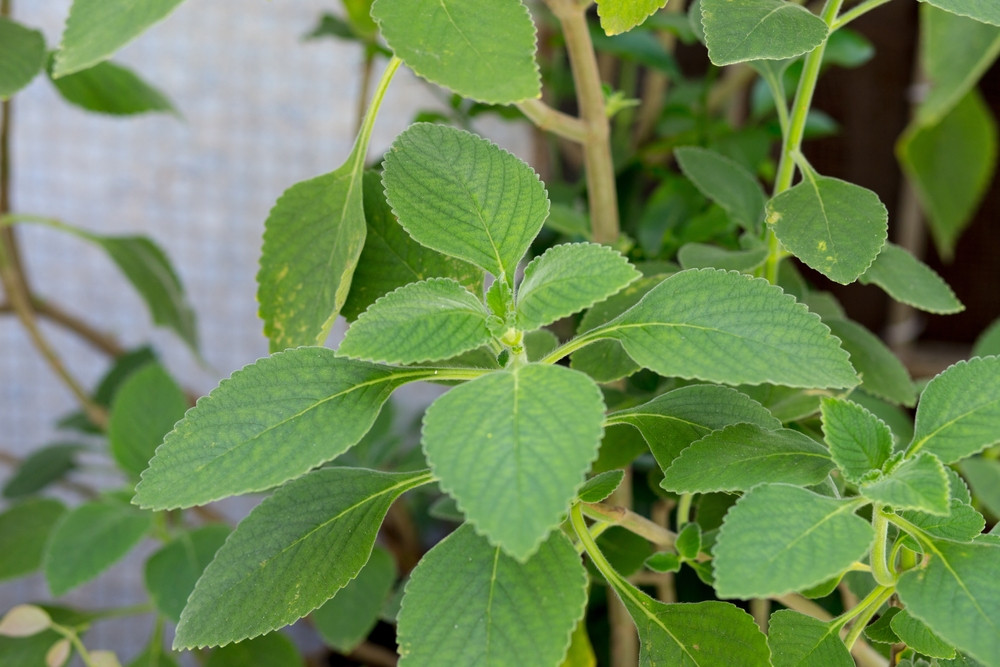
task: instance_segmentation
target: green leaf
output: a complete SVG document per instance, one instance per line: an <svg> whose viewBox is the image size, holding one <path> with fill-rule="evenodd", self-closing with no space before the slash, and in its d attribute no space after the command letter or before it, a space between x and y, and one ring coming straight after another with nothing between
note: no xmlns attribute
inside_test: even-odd
<svg viewBox="0 0 1000 667"><path fill-rule="evenodd" d="M666 470L660 486L669 491L689 493L700 493L716 491L745 491L761 483L778 482L807 486L821 482L834 467L826 448L802 433L788 429L767 430L752 424L736 424L713 432L683 450Z"/></svg>
<svg viewBox="0 0 1000 667"><path fill-rule="evenodd" d="M836 319L826 321L832 333L840 339L843 348L849 353L852 366L857 370L861 380L861 388L874 395L896 403L911 407L916 404L917 392L906 368L898 358L880 339L863 326L848 320Z"/></svg>
<svg viewBox="0 0 1000 667"><path fill-rule="evenodd" d="M695 560L702 549L702 536L700 526L696 523L688 523L678 533L674 546L680 556L687 560Z"/></svg>
<svg viewBox="0 0 1000 667"><path fill-rule="evenodd" d="M56 55L54 76L59 77L84 69L108 58L116 51L139 35L152 25L167 16L183 0L147 0L137 3L132 0L74 0L62 35L60 51Z"/></svg>
<svg viewBox="0 0 1000 667"><path fill-rule="evenodd" d="M369 558L378 529L390 505L404 492L431 481L428 472L386 473L354 468L322 468L287 483L256 507L237 527L200 578L181 615L173 647L186 648L221 645L254 637L289 624L320 606L357 575Z"/></svg>
<svg viewBox="0 0 1000 667"><path fill-rule="evenodd" d="M173 654L163 647L162 628L157 626L142 652L128 663L128 667L179 667L179 666Z"/></svg>
<svg viewBox="0 0 1000 667"><path fill-rule="evenodd" d="M990 0L920 0L946 11L960 16L964 16L986 24L1000 26L1000 7Z"/></svg>
<svg viewBox="0 0 1000 667"><path fill-rule="evenodd" d="M818 413L820 406L820 396L815 392L768 384L754 386L750 385L742 385L737 388L751 398L761 404L777 419L782 423L787 423L804 419Z"/></svg>
<svg viewBox="0 0 1000 667"><path fill-rule="evenodd" d="M607 35L615 35L629 31L641 24L651 15L664 6L668 0L597 0L597 9L602 28Z"/></svg>
<svg viewBox="0 0 1000 667"><path fill-rule="evenodd" d="M901 247L887 242L881 252L870 267L858 280L863 284L876 284L895 300L925 311L937 314L947 314L961 312L965 308L944 280L932 269Z"/></svg>
<svg viewBox="0 0 1000 667"><path fill-rule="evenodd" d="M625 474L623 470L610 470L596 475L587 481L580 489L578 493L578 497L581 502L590 503L596 503L606 499L616 490L621 483Z"/></svg>
<svg viewBox="0 0 1000 667"><path fill-rule="evenodd" d="M695 268L711 268L749 272L761 266L767 258L768 252L767 248L763 246L739 251L728 250L715 245L699 243L687 243L679 249L677 257L682 267L686 269Z"/></svg>
<svg viewBox="0 0 1000 667"><path fill-rule="evenodd" d="M881 420L862 406L847 400L832 398L824 398L821 402L821 409L824 437L833 459L847 480L857 484L871 471L880 470L893 453L893 438L889 427Z"/></svg>
<svg viewBox="0 0 1000 667"><path fill-rule="evenodd" d="M776 60L795 57L811 51L822 43L828 35L828 27L821 19L802 7L782 0L701 0L701 13L706 43L711 61L718 66L759 59Z"/></svg>
<svg viewBox="0 0 1000 667"><path fill-rule="evenodd" d="M950 503L949 494L949 481L943 466L938 458L932 454L925 452L911 458L907 459L886 474L869 483L862 484L858 490L861 494L871 499L891 506L896 509L913 509L939 515L948 515Z"/></svg>
<svg viewBox="0 0 1000 667"><path fill-rule="evenodd" d="M462 96L492 104L508 104L540 96L540 75L535 61L536 41L535 27L528 10L520 0L376 0L371 11L390 49L421 77L450 89Z"/></svg>
<svg viewBox="0 0 1000 667"><path fill-rule="evenodd" d="M78 453L86 449L85 445L74 443L49 445L34 451L25 458L4 484L2 495L6 498L17 498L33 494L65 476L69 472L77 468L76 459Z"/></svg>
<svg viewBox="0 0 1000 667"><path fill-rule="evenodd" d="M806 169L802 182L776 196L767 205L767 221L783 245L806 264L840 284L849 284L868 270L886 242L888 211L874 192L842 180L818 175Z"/></svg>
<svg viewBox="0 0 1000 667"><path fill-rule="evenodd" d="M441 125L418 123L411 126L396 138L385 158L383 179L388 200L401 225L419 243L449 255L475 264L512 286L516 267L540 229L548 212L548 202L544 186L531 168L512 154L473 134Z"/></svg>
<svg viewBox="0 0 1000 667"><path fill-rule="evenodd" d="M46 498L29 499L11 506L0 514L0 580L12 579L32 573L41 566L46 543L54 527L66 512L65 506L57 500Z"/></svg>
<svg viewBox="0 0 1000 667"><path fill-rule="evenodd" d="M523 562L519 562L477 535L467 523L438 544L420 561L407 584L399 619L398 636L401 667L409 665L485 665L508 666L558 664L569 647L571 634L585 609L587 579L580 560L568 539L558 531L541 544L535 554Z"/></svg>
<svg viewBox="0 0 1000 667"><path fill-rule="evenodd" d="M993 179L998 151L998 129L993 113L978 92L972 89L934 125L912 125L900 139L897 149L899 160L928 215L928 220L937 248L946 259L951 257L958 237L974 216Z"/></svg>
<svg viewBox="0 0 1000 667"><path fill-rule="evenodd" d="M343 654L349 654L367 637L377 622L382 608L392 591L396 576L396 566L391 555L383 548L375 547L368 561L355 578L342 588L330 599L312 613L311 620L325 643Z"/></svg>
<svg viewBox="0 0 1000 667"><path fill-rule="evenodd" d="M981 544L960 544L944 541L935 541L924 544L929 557L923 565L903 573L898 580L897 593L911 615L926 624L942 639L981 661L993 661L1000 653L1000 580L995 573L995 567L1000 557L1000 546Z"/></svg>
<svg viewBox="0 0 1000 667"><path fill-rule="evenodd" d="M959 542L970 542L982 533L985 526L985 521L982 515L969 504L953 498L950 502L950 512L946 517L913 510L899 512L899 515L933 537Z"/></svg>
<svg viewBox="0 0 1000 667"><path fill-rule="evenodd" d="M740 226L747 230L758 230L763 217L767 199L757 179L740 164L717 152L700 147L688 146L675 149L674 153L679 165L684 173L705 196L719 204Z"/></svg>
<svg viewBox="0 0 1000 667"><path fill-rule="evenodd" d="M247 667L259 665L290 666L303 664L303 659L294 643L282 633L276 632L260 637L223 647L212 652L204 663L204 667Z"/></svg>
<svg viewBox="0 0 1000 667"><path fill-rule="evenodd" d="M46 47L43 34L39 31L30 29L6 17L0 17L0 100L6 100L21 89L28 85L31 81L44 67L46 55Z"/></svg>
<svg viewBox="0 0 1000 667"><path fill-rule="evenodd" d="M1000 517L1000 461L979 457L964 459L958 466L974 492L977 500L995 517Z"/></svg>
<svg viewBox="0 0 1000 667"><path fill-rule="evenodd" d="M602 432L604 404L599 388L585 375L562 366L530 364L492 373L456 387L437 399L425 413L422 438L423 448L442 489L455 498L461 510L484 536L520 561L525 561L559 522L584 481L584 475L597 454Z"/></svg>
<svg viewBox="0 0 1000 667"><path fill-rule="evenodd" d="M813 586L843 571L867 552L874 538L874 532L870 524L853 513L860 501L829 498L798 487L781 484L770 484L756 487L747 493L731 508L719 533L714 550L715 581L717 593L722 597L744 599L782 594Z"/></svg>
<svg viewBox="0 0 1000 667"><path fill-rule="evenodd" d="M887 607L877 620L866 627L863 634L870 640L877 643L888 644L899 643L899 638L891 628L891 619L903 610L899 607Z"/></svg>
<svg viewBox="0 0 1000 667"><path fill-rule="evenodd" d="M653 571L662 573L671 572L678 572L683 562L680 556L677 554L666 552L657 552L645 560L644 566Z"/></svg>
<svg viewBox="0 0 1000 667"><path fill-rule="evenodd" d="M949 659L955 657L955 649L935 635L932 630L904 609L892 617L890 623L892 629L902 642L915 651L929 657Z"/></svg>
<svg viewBox="0 0 1000 667"><path fill-rule="evenodd" d="M639 364L665 376L700 379L731 384L768 382L799 387L850 387L857 384L857 378L838 342L814 314L766 281L738 273L703 269L684 271L674 274L648 293L633 307L614 320L586 334L590 338L612 338L620 341L628 354Z"/></svg>
<svg viewBox="0 0 1000 667"><path fill-rule="evenodd" d="M109 62L102 62L86 69L58 78L50 78L53 84L64 99L68 102L89 111L114 115L131 115L149 112L177 112L167 97L128 68Z"/></svg>
<svg viewBox="0 0 1000 667"><path fill-rule="evenodd" d="M517 326L523 330L533 330L590 307L620 291L639 278L641 274L617 251L609 247L596 244L575 243L551 247L542 255L531 261L525 268L524 275L517 292Z"/></svg>
<svg viewBox="0 0 1000 667"><path fill-rule="evenodd" d="M983 357L1000 355L1000 317L991 323L980 335L976 340L973 348L971 356Z"/></svg>
<svg viewBox="0 0 1000 667"><path fill-rule="evenodd" d="M663 394L642 405L614 412L608 416L607 425L630 424L640 431L650 448L661 469L667 469L684 448L715 430L734 424L744 423L756 425L764 429L778 429L782 425L761 404L733 389L712 385L695 385L677 389Z"/></svg>
<svg viewBox="0 0 1000 667"><path fill-rule="evenodd" d="M229 527L221 524L212 524L194 530L182 532L152 555L145 564L145 585L152 601L161 614L175 622L179 620L183 609L197 581L231 532Z"/></svg>
<svg viewBox="0 0 1000 667"><path fill-rule="evenodd" d="M824 667L853 667L855 663L838 632L839 628L833 625L791 610L784 609L775 612L770 616L768 642L770 648L774 667L809 667L820 664Z"/></svg>
<svg viewBox="0 0 1000 667"><path fill-rule="evenodd" d="M352 278L365 242L366 230L363 194L364 166L375 117L386 89L399 64L394 58L389 63L364 119L351 153L343 164L334 171L294 185L284 192L272 209L266 221L259 271L257 277L260 313L271 352L297 346L323 344L349 293Z"/></svg>
<svg viewBox="0 0 1000 667"><path fill-rule="evenodd" d="M68 512L54 528L46 546L43 565L45 575L53 595L58 596L96 577L128 553L145 535L152 525L152 514L138 509L112 497L85 503Z"/></svg>
<svg viewBox="0 0 1000 667"><path fill-rule="evenodd" d="M173 509L203 504L232 495L269 489L339 455L358 442L369 429L389 395L400 385L432 376L434 371L385 367L336 357L334 351L323 348L297 348L259 360L232 375L189 411L164 440L136 488L135 504L152 509Z"/></svg>
<svg viewBox="0 0 1000 667"><path fill-rule="evenodd" d="M351 322L380 297L402 286L435 277L448 277L456 280L475 294L481 294L483 286L483 275L481 270L468 263L448 257L416 243L399 224L386 201L379 172L365 171L363 179L363 199L366 228L365 243L352 279L350 291L340 312Z"/></svg>
<svg viewBox="0 0 1000 667"><path fill-rule="evenodd" d="M159 363L148 364L128 377L116 394L112 404L108 426L108 436L111 452L115 460L124 471L138 475L145 470L157 447L165 436L184 415L188 406L184 392Z"/></svg>
<svg viewBox="0 0 1000 667"><path fill-rule="evenodd" d="M493 338L487 326L488 312L482 302L456 281L448 278L433 278L399 288L377 300L351 325L338 350L339 355L371 361L400 364L409 364L447 359L485 344Z"/></svg>
<svg viewBox="0 0 1000 667"><path fill-rule="evenodd" d="M923 450L936 454L946 464L954 463L1000 441L1000 431L996 428L1000 415L1000 357L987 357L958 362L932 379L924 390L916 412L915 433L907 452L908 456Z"/></svg>

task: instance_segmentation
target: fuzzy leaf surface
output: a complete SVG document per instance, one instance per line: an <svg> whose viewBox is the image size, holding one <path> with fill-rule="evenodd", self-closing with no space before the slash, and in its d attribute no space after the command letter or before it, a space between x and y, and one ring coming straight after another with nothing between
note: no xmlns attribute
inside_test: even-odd
<svg viewBox="0 0 1000 667"><path fill-rule="evenodd" d="M833 319L825 322L830 328L833 335L840 339L842 346L849 354L852 365L858 372L861 379L861 388L873 395L897 404L911 407L916 404L917 392L906 368L898 358L877 336L864 327L852 321L844 319Z"/></svg>
<svg viewBox="0 0 1000 667"><path fill-rule="evenodd" d="M383 180L388 200L401 225L419 243L443 253L475 264L512 285L516 267L544 222L549 205L544 186L531 168L513 155L485 139L464 131L435 124L418 123L411 126L396 138L385 158Z"/></svg>
<svg viewBox="0 0 1000 667"><path fill-rule="evenodd" d="M985 519L971 504L952 497L950 504L948 516L931 514L915 510L905 510L898 514L912 523L928 534L933 537L956 542L970 542L982 533L985 526Z"/></svg>
<svg viewBox="0 0 1000 667"><path fill-rule="evenodd" d="M771 430L781 428L781 423L769 411L756 401L733 389L714 385L692 385L667 392L642 405L615 412L608 416L607 424L630 424L640 431L661 468L666 470L685 447L716 430L734 424L745 423Z"/></svg>
<svg viewBox="0 0 1000 667"><path fill-rule="evenodd" d="M930 313L945 314L961 312L965 308L944 280L932 269L900 246L887 242L881 252L870 267L858 280L863 284L875 284L897 301Z"/></svg>
<svg viewBox="0 0 1000 667"><path fill-rule="evenodd" d="M767 221L783 245L809 266L841 284L850 284L867 270L880 252L887 239L888 211L874 192L848 182L807 172L802 182L778 195L768 203Z"/></svg>
<svg viewBox="0 0 1000 667"><path fill-rule="evenodd" d="M892 433L887 425L864 407L848 400L831 398L824 398L821 402L821 409L824 437L832 457L847 480L858 484L866 474L874 470L879 470L893 453L893 438Z"/></svg>
<svg viewBox="0 0 1000 667"><path fill-rule="evenodd" d="M154 362L146 365L128 377L116 393L112 406L108 426L108 438L112 456L125 471L138 475L145 470L157 447L165 436L184 415L188 406L184 392L160 364Z"/></svg>
<svg viewBox="0 0 1000 667"><path fill-rule="evenodd" d="M196 583L230 533L229 527L222 524L210 524L194 530L182 532L152 555L146 562L144 575L146 587L158 611L176 623Z"/></svg>
<svg viewBox="0 0 1000 667"><path fill-rule="evenodd" d="M39 31L30 29L6 17L0 17L0 100L7 100L15 93L29 84L42 69L45 63L46 49L44 35Z"/></svg>
<svg viewBox="0 0 1000 667"><path fill-rule="evenodd" d="M391 50L421 77L448 88L462 96L492 104L508 104L540 96L541 88L539 71L535 60L536 42L535 26L525 5L519 0L378 0L373 4L371 12Z"/></svg>
<svg viewBox="0 0 1000 667"><path fill-rule="evenodd" d="M890 627L900 640L910 648L917 652L930 657L948 659L955 657L955 649L935 635L931 629L910 614L907 610L904 609L892 617L890 621Z"/></svg>
<svg viewBox="0 0 1000 667"><path fill-rule="evenodd" d="M399 617L400 665L486 665L518 667L529 664L558 664L570 644L570 637L585 608L587 579L581 561L567 538L558 531L550 536L529 559L521 563L489 543L466 524L435 546L418 564L407 585Z"/></svg>
<svg viewBox="0 0 1000 667"><path fill-rule="evenodd" d="M617 318L589 333L592 338L610 338L618 340L635 362L664 376L697 379L730 384L757 384L767 382L798 387L850 387L857 384L857 378L845 352L817 317L778 288L743 274L706 269L683 271L672 275L649 292L634 306Z"/></svg>
<svg viewBox="0 0 1000 667"><path fill-rule="evenodd" d="M357 575L369 558L379 526L390 505L404 492L431 481L428 472L388 473L352 468L322 468L287 483L256 507L236 528L197 583L180 617L174 648L217 646L252 638L289 624L320 606Z"/></svg>
<svg viewBox="0 0 1000 667"><path fill-rule="evenodd" d="M74 0L65 27L55 61L54 76L59 77L81 70L104 60L143 32L152 25L164 18L180 4L183 0L145 0L141 3L130 0Z"/></svg>
<svg viewBox="0 0 1000 667"><path fill-rule="evenodd" d="M934 453L946 464L954 463L1000 441L1000 431L995 427L1000 421L1000 357L986 357L957 362L930 381L922 394L917 410L914 437L908 449L908 456L922 450Z"/></svg>
<svg viewBox="0 0 1000 667"><path fill-rule="evenodd" d="M973 490L978 501L995 517L1000 517L1000 461L979 457L964 459L959 466L963 476L968 481L969 485Z"/></svg>
<svg viewBox="0 0 1000 667"><path fill-rule="evenodd" d="M680 248L677 256L682 268L711 268L749 272L764 264L768 253L767 248L763 246L739 251L728 250L711 244L699 243L688 243Z"/></svg>
<svg viewBox="0 0 1000 667"><path fill-rule="evenodd" d="M136 488L135 504L154 509L180 508L203 504L231 495L269 489L339 455L358 442L370 428L389 395L402 384L428 377L433 371L385 367L336 357L334 351L323 348L297 348L267 357L233 374L188 412L164 440Z"/></svg>
<svg viewBox="0 0 1000 667"><path fill-rule="evenodd" d="M874 538L874 532L870 524L853 513L859 503L855 500L843 500L822 496L802 488L783 484L770 484L756 487L741 497L728 513L717 539L714 552L716 590L721 597L749 598L781 594L813 586L843 571L866 553Z"/></svg>
<svg viewBox="0 0 1000 667"><path fill-rule="evenodd" d="M642 276L617 250L598 244L578 243L554 246L525 266L524 277L518 288L516 310L518 327L523 330L533 330L585 309L617 293Z"/></svg>
<svg viewBox="0 0 1000 667"><path fill-rule="evenodd" d="M597 10L602 28L607 35L615 35L627 32L641 24L651 15L661 8L665 6L668 0L597 0Z"/></svg>
<svg viewBox="0 0 1000 667"><path fill-rule="evenodd" d="M609 497L618 487L621 483L624 477L624 470L610 470L596 475L587 481L579 490L578 497L581 502L590 503L597 503Z"/></svg>
<svg viewBox="0 0 1000 667"><path fill-rule="evenodd" d="M298 665L303 664L303 659L295 645L286 635L280 632L276 632L238 643L225 646L211 652L203 667L243 667L249 665Z"/></svg>
<svg viewBox="0 0 1000 667"><path fill-rule="evenodd" d="M53 78L52 83L65 100L88 111L113 115L132 115L150 112L176 112L169 99L161 92L141 78L130 69L110 62L102 62L83 70L58 78Z"/></svg>
<svg viewBox="0 0 1000 667"><path fill-rule="evenodd" d="M810 667L814 665L822 665L826 667L853 667L855 663L835 628L830 624L791 610L784 609L775 612L770 616L768 627L768 643L771 651L773 667Z"/></svg>
<svg viewBox="0 0 1000 667"><path fill-rule="evenodd" d="M944 467L935 455L925 452L905 460L887 474L872 482L861 485L859 490L862 495L900 510L912 509L939 515L948 515L950 511L949 482Z"/></svg>
<svg viewBox="0 0 1000 667"><path fill-rule="evenodd" d="M818 17L802 7L782 0L701 0L701 20L711 61L718 66L753 60L777 60L795 57L811 51L822 43L828 33L827 25Z"/></svg>
<svg viewBox="0 0 1000 667"><path fill-rule="evenodd" d="M335 595L311 614L312 621L326 644L343 654L349 654L367 637L377 622L382 608L391 593L397 575L396 566L391 554L381 547L375 546L368 561L355 578L338 591Z"/></svg>
<svg viewBox="0 0 1000 667"><path fill-rule="evenodd" d="M669 491L689 493L701 493L717 491L744 491L762 483L785 483L808 486L821 482L834 467L827 449L804 434L790 429L768 430L752 424L735 424L713 432L683 450L665 471L660 486Z"/></svg>
<svg viewBox="0 0 1000 667"><path fill-rule="evenodd" d="M540 542L560 521L583 482L586 471L596 457L604 419L604 402L598 387L585 375L562 366L530 364L488 374L454 388L432 403L424 418L422 442L427 459L443 490L455 498L461 511L489 541L523 562L534 552Z"/></svg>
<svg viewBox="0 0 1000 667"><path fill-rule="evenodd" d="M935 541L924 545L930 558L924 565L905 572L899 578L897 590L909 613L926 624L942 639L979 660L987 663L1000 655L1000 579L996 575L996 564L1000 558L1000 546L977 543L965 544L943 541Z"/></svg>
<svg viewBox="0 0 1000 667"><path fill-rule="evenodd" d="M64 505L58 500L47 498L32 498L13 505L0 514L0 581L20 577L31 573L38 569L42 564L46 543L54 527L67 511Z"/></svg>
<svg viewBox="0 0 1000 667"><path fill-rule="evenodd" d="M979 22L996 26L1000 26L1000 6L990 0L920 0L929 4L956 15L968 17Z"/></svg>
<svg viewBox="0 0 1000 667"><path fill-rule="evenodd" d="M719 204L743 228L749 230L758 229L764 215L766 197L758 181L742 165L719 153L705 148L688 146L675 149L675 155L683 172L705 196Z"/></svg>
<svg viewBox="0 0 1000 667"><path fill-rule="evenodd" d="M434 278L406 285L382 297L373 304L351 325L338 350L338 354L352 358L396 364L408 364L446 359L486 344L492 338L487 325L488 312L482 302L456 281L446 278Z"/></svg>

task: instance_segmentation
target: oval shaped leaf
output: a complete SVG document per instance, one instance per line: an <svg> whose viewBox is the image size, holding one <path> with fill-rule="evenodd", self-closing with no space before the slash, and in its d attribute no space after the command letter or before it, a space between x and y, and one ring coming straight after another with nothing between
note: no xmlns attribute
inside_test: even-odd
<svg viewBox="0 0 1000 667"><path fill-rule="evenodd" d="M181 533L151 556L145 564L144 579L152 601L159 612L176 623L196 583L225 541L230 532L229 526L214 524Z"/></svg>
<svg viewBox="0 0 1000 667"><path fill-rule="evenodd" d="M841 284L849 284L869 269L887 240L888 211L874 192L839 179L822 176L806 171L802 182L773 198L768 204L767 221L783 245L809 266Z"/></svg>
<svg viewBox="0 0 1000 667"><path fill-rule="evenodd" d="M932 657L946 659L955 658L955 648L940 639L923 623L915 618L904 609L892 617L890 621L891 628L901 641L918 653Z"/></svg>
<svg viewBox="0 0 1000 667"><path fill-rule="evenodd" d="M389 46L414 72L430 81L447 87L462 96L493 104L507 104L541 96L540 74L535 60L536 40L534 24L527 9L520 0L377 0L372 6L371 12Z"/></svg>
<svg viewBox="0 0 1000 667"><path fill-rule="evenodd" d="M385 367L336 357L334 351L323 348L297 348L265 358L233 374L193 407L166 437L136 488L135 504L154 509L182 508L206 503L232 495L269 489L339 455L358 442L368 430L391 393L402 384L432 376L434 371Z"/></svg>
<svg viewBox="0 0 1000 667"><path fill-rule="evenodd" d="M391 554L383 548L375 546L368 561L355 578L349 582L324 604L313 612L310 617L325 643L343 654L349 654L366 638L378 621L380 613L391 592L397 576L396 565Z"/></svg>
<svg viewBox="0 0 1000 667"><path fill-rule="evenodd" d="M821 19L802 7L782 0L701 0L701 17L710 59L717 66L759 59L776 60L795 57L811 51L827 38L828 27Z"/></svg>
<svg viewBox="0 0 1000 667"><path fill-rule="evenodd" d="M846 353L816 315L777 288L763 280L732 272L703 269L682 271L671 276L644 296L637 304L617 318L585 335L594 338L613 338L621 342L626 351L637 363L664 376L699 379L730 384L758 384L768 382L796 387L852 387L858 383Z"/></svg>
<svg viewBox="0 0 1000 667"><path fill-rule="evenodd" d="M897 301L930 313L945 314L961 312L965 308L944 280L932 269L901 247L887 242L871 266L858 280L863 284L875 284Z"/></svg>
<svg viewBox="0 0 1000 667"><path fill-rule="evenodd" d="M492 546L466 524L438 544L420 561L407 584L399 617L400 665L557 665L568 648L572 631L583 614L586 603L587 577L578 556L567 538L558 532L541 544L536 553L522 563L507 555L498 547Z"/></svg>
<svg viewBox="0 0 1000 667"><path fill-rule="evenodd" d="M0 581L23 576L37 570L42 564L46 544L53 528L67 511L64 505L58 500L47 498L34 498L12 505L0 514Z"/></svg>
<svg viewBox="0 0 1000 667"><path fill-rule="evenodd" d="M949 480L943 466L937 456L924 452L912 458L906 459L886 474L866 484L861 485L859 489L861 494L873 500L889 505L898 510L917 510L937 515L948 515L950 511Z"/></svg>
<svg viewBox="0 0 1000 667"><path fill-rule="evenodd" d="M389 473L350 468L325 468L312 472L283 486L253 510L236 528L198 581L182 613L174 642L175 649L223 645L260 635L289 624L320 606L357 575L369 558L379 526L391 503L406 491L431 481L427 472Z"/></svg>
<svg viewBox="0 0 1000 667"><path fill-rule="evenodd" d="M668 0L597 0L597 9L601 25L607 35L614 35L626 32L643 23L647 18L665 5Z"/></svg>
<svg viewBox="0 0 1000 667"><path fill-rule="evenodd" d="M487 325L488 312L482 302L456 281L444 277L410 284L381 297L352 324L338 350L338 354L359 359L389 363L408 364L447 359L485 344L492 338Z"/></svg>
<svg viewBox="0 0 1000 667"><path fill-rule="evenodd" d="M843 319L824 320L833 334L840 339L842 346L850 356L851 363L861 378L861 388L871 394L895 403L910 407L916 403L917 392L906 368L895 354L874 334L864 327L852 321Z"/></svg>
<svg viewBox="0 0 1000 667"><path fill-rule="evenodd" d="M980 22L1000 27L1000 6L990 0L920 0L953 14L968 17Z"/></svg>
<svg viewBox="0 0 1000 667"><path fill-rule="evenodd" d="M6 17L0 17L0 100L7 100L15 93L29 84L34 77L41 71L45 63L46 49L44 37L40 31L30 29Z"/></svg>
<svg viewBox="0 0 1000 667"><path fill-rule="evenodd" d="M436 124L416 123L398 136L385 157L383 179L388 200L401 225L419 243L446 254L472 263L513 285L515 269L544 222L549 205L544 186L531 168L512 154L473 134Z"/></svg>
<svg viewBox="0 0 1000 667"><path fill-rule="evenodd" d="M150 112L176 112L168 98L129 69L110 62L103 62L59 79L52 79L53 84L65 100L88 111L116 115L131 115Z"/></svg>
<svg viewBox="0 0 1000 667"><path fill-rule="evenodd" d="M522 562L533 554L542 540L558 524L583 481L590 463L595 459L602 432L604 402L598 388L586 375L561 366L531 364L493 373L456 387L436 400L425 413L422 442L429 463L443 490L453 496L464 515L491 541Z"/></svg>
<svg viewBox="0 0 1000 667"><path fill-rule="evenodd" d="M813 665L822 665L826 667L854 667L855 663L839 634L839 627L818 620L788 609L775 611L770 617L768 625L768 644L771 649L773 667L809 667Z"/></svg>
<svg viewBox="0 0 1000 667"><path fill-rule="evenodd" d="M747 230L757 230L764 215L766 197L758 181L742 165L723 155L714 151L699 147L689 146L675 149L675 156L683 172L705 196L714 201L727 211L732 219Z"/></svg>
<svg viewBox="0 0 1000 667"><path fill-rule="evenodd" d="M862 406L847 400L832 398L823 398L821 402L821 411L824 437L833 459L847 480L858 484L867 473L881 469L893 452L893 436L888 426L881 420Z"/></svg>
<svg viewBox="0 0 1000 667"><path fill-rule="evenodd" d="M112 404L108 426L108 438L112 455L117 463L127 472L138 475L146 468L163 438L185 414L188 406L187 399L183 391L159 363L152 362L146 365L128 377L116 393Z"/></svg>

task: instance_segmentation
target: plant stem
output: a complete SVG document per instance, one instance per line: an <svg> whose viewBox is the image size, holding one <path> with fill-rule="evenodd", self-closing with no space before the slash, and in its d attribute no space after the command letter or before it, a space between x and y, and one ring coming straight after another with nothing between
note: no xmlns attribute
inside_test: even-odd
<svg viewBox="0 0 1000 667"><path fill-rule="evenodd" d="M110 357L116 358L122 356L126 351L114 337L98 330L86 322L56 305L31 294L30 299L33 310L39 315L59 325L77 335L96 349ZM12 305L8 303L0 304L0 314L17 314Z"/></svg>
<svg viewBox="0 0 1000 667"><path fill-rule="evenodd" d="M602 503L594 503L592 504L581 504L581 511L589 517L619 525L657 545L673 549L677 534L626 508Z"/></svg>
<svg viewBox="0 0 1000 667"><path fill-rule="evenodd" d="M878 587L855 609L860 609L850 631L844 640L846 647L851 650L870 620L886 601L891 597L894 592L894 587Z"/></svg>
<svg viewBox="0 0 1000 667"><path fill-rule="evenodd" d="M591 1L567 0L547 0L547 4L560 22L565 39L575 86L581 119L586 129L586 140L583 146L593 240L599 243L614 243L619 235L617 194L610 142L610 129L605 107L598 66L585 15Z"/></svg>
<svg viewBox="0 0 1000 667"><path fill-rule="evenodd" d="M837 30L870 11L882 5L887 4L891 0L866 0L838 17L830 26L831 32Z"/></svg>
<svg viewBox="0 0 1000 667"><path fill-rule="evenodd" d="M873 517L872 522L875 533L875 540L871 554L871 565L873 577L878 585L892 587L896 582L896 577L891 570L891 565L887 561L887 539L888 521L881 504L875 503L872 512Z"/></svg>
<svg viewBox="0 0 1000 667"><path fill-rule="evenodd" d="M693 501L693 494L689 493L684 493L680 495L676 512L676 527L679 532L690 520L690 514Z"/></svg>
<svg viewBox="0 0 1000 667"><path fill-rule="evenodd" d="M540 99L530 99L516 104L519 110L540 129L581 144L587 141L587 127L580 119L553 108Z"/></svg>

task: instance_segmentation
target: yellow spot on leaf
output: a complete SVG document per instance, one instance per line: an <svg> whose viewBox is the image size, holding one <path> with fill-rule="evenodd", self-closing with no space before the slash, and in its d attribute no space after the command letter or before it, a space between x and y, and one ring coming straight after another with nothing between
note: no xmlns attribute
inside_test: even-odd
<svg viewBox="0 0 1000 667"><path fill-rule="evenodd" d="M817 245L817 249L821 252L823 252L827 250L827 245L826 241L822 240L820 240Z"/></svg>

